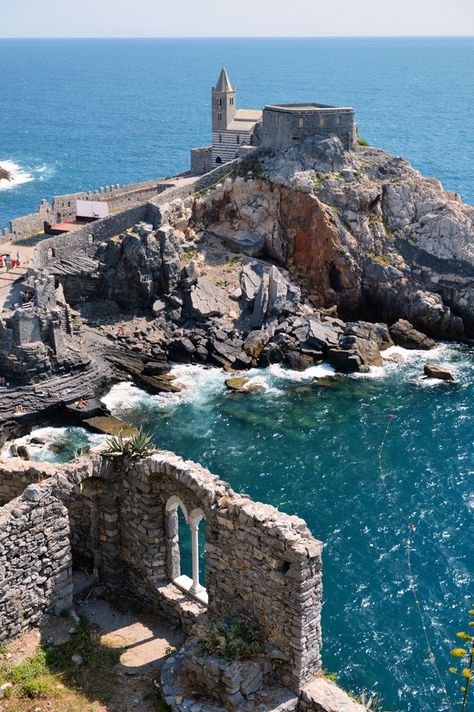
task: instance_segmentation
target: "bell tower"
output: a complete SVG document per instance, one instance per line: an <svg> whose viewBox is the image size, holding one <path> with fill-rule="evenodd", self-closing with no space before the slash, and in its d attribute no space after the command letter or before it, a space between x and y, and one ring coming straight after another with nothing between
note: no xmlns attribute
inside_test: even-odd
<svg viewBox="0 0 474 712"><path fill-rule="evenodd" d="M235 116L236 110L236 89L231 84L226 69L222 68L216 87L212 87L212 131L217 132L224 131L228 128Z"/></svg>

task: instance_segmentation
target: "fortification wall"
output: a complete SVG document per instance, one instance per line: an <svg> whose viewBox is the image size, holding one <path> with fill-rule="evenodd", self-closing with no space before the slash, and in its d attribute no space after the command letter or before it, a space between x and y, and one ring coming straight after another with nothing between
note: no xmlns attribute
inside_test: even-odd
<svg viewBox="0 0 474 712"><path fill-rule="evenodd" d="M89 257L93 257L96 251L96 247L94 243L107 240L121 233L141 221L150 222L156 229L161 223L162 215L161 208L172 201L185 198L193 194L206 189L234 170L239 160L235 160L219 167L202 176L198 176L192 181L165 190L148 202L144 203L103 219L95 221L72 233L55 236L40 242L36 247L33 259L33 267L38 268L52 267L57 259L69 259L74 253L79 251Z"/></svg>
<svg viewBox="0 0 474 712"><path fill-rule="evenodd" d="M170 187L170 180L153 180L126 186L106 186L94 191L80 192L53 197L51 204L47 200L42 200L37 212L24 216L12 219L8 228L3 231L3 235L10 238L13 243L26 237L43 233L44 227L44 222L55 223L65 219L71 219L76 217L76 200L107 202L110 215L151 199Z"/></svg>
<svg viewBox="0 0 474 712"><path fill-rule="evenodd" d="M355 137L355 117L354 110L350 108L326 107L311 106L307 108L293 107L281 106L266 106L263 112L263 121L261 138L262 146L274 150L284 150L292 146L297 145L307 138L314 137L325 139L333 135L338 136L346 150L350 150L354 147Z"/></svg>

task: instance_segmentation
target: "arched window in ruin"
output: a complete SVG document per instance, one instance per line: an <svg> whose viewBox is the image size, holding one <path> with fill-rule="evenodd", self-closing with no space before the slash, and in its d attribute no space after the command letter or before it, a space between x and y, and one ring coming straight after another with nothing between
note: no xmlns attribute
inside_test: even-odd
<svg viewBox="0 0 474 712"><path fill-rule="evenodd" d="M166 505L166 535L167 557L167 569L170 580L183 590L191 594L207 606L208 599L206 590L200 582L199 528L200 523L204 518L204 512L199 508L195 508L188 514L186 507L180 498L174 495L170 497ZM181 556L179 530L179 510L180 510L189 529L191 544L192 578L181 572Z"/></svg>
<svg viewBox="0 0 474 712"><path fill-rule="evenodd" d="M50 259L55 257L55 251L54 249L50 247L47 251L47 257Z"/></svg>
<svg viewBox="0 0 474 712"><path fill-rule="evenodd" d="M222 160L220 156L217 156L216 159L216 164L222 164Z"/></svg>

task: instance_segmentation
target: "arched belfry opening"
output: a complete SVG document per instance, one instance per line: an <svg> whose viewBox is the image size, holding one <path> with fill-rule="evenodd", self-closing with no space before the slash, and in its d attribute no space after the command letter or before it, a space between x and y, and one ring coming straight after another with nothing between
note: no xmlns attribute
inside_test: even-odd
<svg viewBox="0 0 474 712"><path fill-rule="evenodd" d="M174 495L167 500L165 511L166 523L167 571L169 579L181 589L197 598L201 602L207 605L208 601L207 591L202 583L204 579L204 573L201 566L203 547L199 535L201 522L206 519L203 510L196 508L188 513L186 506L178 496ZM190 570L181 563L186 564L186 559L191 562ZM180 522L181 516L184 521L184 532Z"/></svg>

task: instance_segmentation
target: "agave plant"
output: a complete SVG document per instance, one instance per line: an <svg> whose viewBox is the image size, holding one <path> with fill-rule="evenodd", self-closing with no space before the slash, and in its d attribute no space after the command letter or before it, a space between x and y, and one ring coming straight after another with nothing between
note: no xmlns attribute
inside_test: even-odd
<svg viewBox="0 0 474 712"><path fill-rule="evenodd" d="M144 431L141 427L137 433L129 437L125 437L122 432L115 436L110 437L106 441L106 448L102 453L103 456L109 458L123 458L127 457L131 459L139 459L144 457L154 449L152 436Z"/></svg>

